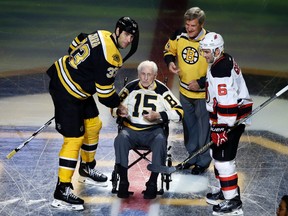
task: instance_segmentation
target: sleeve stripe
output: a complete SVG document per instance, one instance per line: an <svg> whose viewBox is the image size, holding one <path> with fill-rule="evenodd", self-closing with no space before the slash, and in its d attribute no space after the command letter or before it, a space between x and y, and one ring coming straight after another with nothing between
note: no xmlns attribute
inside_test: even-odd
<svg viewBox="0 0 288 216"><path fill-rule="evenodd" d="M111 96L115 93L117 92L115 90L111 92L112 91L107 92L103 92L101 93L100 91L99 93L97 88L97 92L98 97L105 98L107 98Z"/></svg>
<svg viewBox="0 0 288 216"><path fill-rule="evenodd" d="M237 116L238 112L238 105L236 104L226 106L220 105L218 103L217 110L219 115L226 116Z"/></svg>
<svg viewBox="0 0 288 216"><path fill-rule="evenodd" d="M58 60L58 64L56 64L56 65L58 76L62 84L68 92L72 95L77 98L84 99L90 96L90 94L86 93L78 84L73 81L66 67L65 66L65 62L68 57L69 56L67 56ZM63 60L63 64L62 62Z"/></svg>

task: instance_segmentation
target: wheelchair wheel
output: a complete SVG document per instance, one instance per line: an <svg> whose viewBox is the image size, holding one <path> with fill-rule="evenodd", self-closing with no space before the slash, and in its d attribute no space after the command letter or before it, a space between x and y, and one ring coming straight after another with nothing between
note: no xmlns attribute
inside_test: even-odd
<svg viewBox="0 0 288 216"><path fill-rule="evenodd" d="M111 176L112 187L112 191L111 192L115 194L116 192L117 194L117 189L119 178L119 177L116 171L114 169Z"/></svg>
<svg viewBox="0 0 288 216"><path fill-rule="evenodd" d="M169 174L165 174L165 178L166 190L169 191L170 187L170 175Z"/></svg>
<svg viewBox="0 0 288 216"><path fill-rule="evenodd" d="M171 178L171 174L164 174L164 179L166 186L166 188L167 192L170 188L170 182L172 181ZM168 158L167 161L167 166L170 167L172 166L172 158L171 154L168 154L167 157ZM170 150L171 146L167 149Z"/></svg>

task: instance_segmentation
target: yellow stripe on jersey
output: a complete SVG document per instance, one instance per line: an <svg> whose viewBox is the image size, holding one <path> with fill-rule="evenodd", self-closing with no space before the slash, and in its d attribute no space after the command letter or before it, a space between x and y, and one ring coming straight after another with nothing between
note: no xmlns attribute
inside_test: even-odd
<svg viewBox="0 0 288 216"><path fill-rule="evenodd" d="M124 120L123 125L133 130L138 131L146 130L151 128L155 125L147 125L147 127L142 127L142 128L134 126L129 123L125 121Z"/></svg>
<svg viewBox="0 0 288 216"><path fill-rule="evenodd" d="M87 39L86 37L84 40L80 41L78 37L76 37L71 43L69 46L69 47L71 50L69 54L71 55L78 49L82 46L83 46L84 43L86 43Z"/></svg>
<svg viewBox="0 0 288 216"><path fill-rule="evenodd" d="M96 85L97 95L102 98L107 98L114 94L116 92L115 87L113 84L104 86L101 85L96 83Z"/></svg>
<svg viewBox="0 0 288 216"><path fill-rule="evenodd" d="M78 38L77 36L75 39L74 39L77 44L80 44L81 42ZM87 41L87 40L88 39L84 40Z"/></svg>
<svg viewBox="0 0 288 216"><path fill-rule="evenodd" d="M58 76L62 84L68 92L70 94L75 97L79 99L85 99L91 95L83 90L80 85L73 81L68 70L67 70L65 62L66 60L69 56L64 56L63 58L59 59L55 65L56 65L57 71Z"/></svg>
<svg viewBox="0 0 288 216"><path fill-rule="evenodd" d="M77 39L79 38L75 38L72 42L69 47L70 47L72 52L77 49L77 48L80 43L81 42Z"/></svg>
<svg viewBox="0 0 288 216"><path fill-rule="evenodd" d="M182 107L181 107L175 106L177 107L171 108L176 111L180 114L180 121L182 119L184 115L184 111L183 111Z"/></svg>
<svg viewBox="0 0 288 216"><path fill-rule="evenodd" d="M99 38L100 38L103 49L103 51L106 61L110 64L115 66L119 68L122 67L123 61L122 63L122 58L119 50L115 45L111 39L111 34L109 31L101 30L102 31L98 31Z"/></svg>

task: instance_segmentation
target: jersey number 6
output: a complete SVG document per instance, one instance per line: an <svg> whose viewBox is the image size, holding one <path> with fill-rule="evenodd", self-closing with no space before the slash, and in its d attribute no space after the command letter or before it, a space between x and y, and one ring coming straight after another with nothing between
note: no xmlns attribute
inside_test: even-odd
<svg viewBox="0 0 288 216"><path fill-rule="evenodd" d="M226 84L219 84L218 87L218 95L221 96L227 95L227 90L226 86L227 88Z"/></svg>

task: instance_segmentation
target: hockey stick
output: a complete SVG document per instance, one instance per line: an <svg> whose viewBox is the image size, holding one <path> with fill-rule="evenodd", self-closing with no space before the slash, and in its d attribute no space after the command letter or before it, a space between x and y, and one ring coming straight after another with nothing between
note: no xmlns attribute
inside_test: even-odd
<svg viewBox="0 0 288 216"><path fill-rule="evenodd" d="M156 172L160 173L169 174L175 172L175 171L183 168L186 163L199 154L200 154L206 151L213 143L211 140L210 142L205 145L196 152L187 158L182 162L176 166L166 167L168 166L161 166L150 164L147 167L148 170L152 172ZM246 121L246 120L250 118L258 112L277 98L281 95L288 90L288 85L279 91L273 96L268 99L256 108L248 115L237 122L236 123L228 132L228 133L235 128Z"/></svg>
<svg viewBox="0 0 288 216"><path fill-rule="evenodd" d="M51 124L55 117L53 117L49 120L36 131L25 141L20 145L9 153L6 157L8 159L10 159L12 157L20 150L26 145L33 139L41 132ZM128 79L128 77L125 77L124 82L124 87L127 83ZM82 45L77 48L77 49L83 45L82 43Z"/></svg>
<svg viewBox="0 0 288 216"><path fill-rule="evenodd" d="M53 117L43 125L29 137L29 138L16 148L7 155L6 158L9 159L13 156L26 145L34 138L42 131L46 128L51 124L53 119L55 118Z"/></svg>

